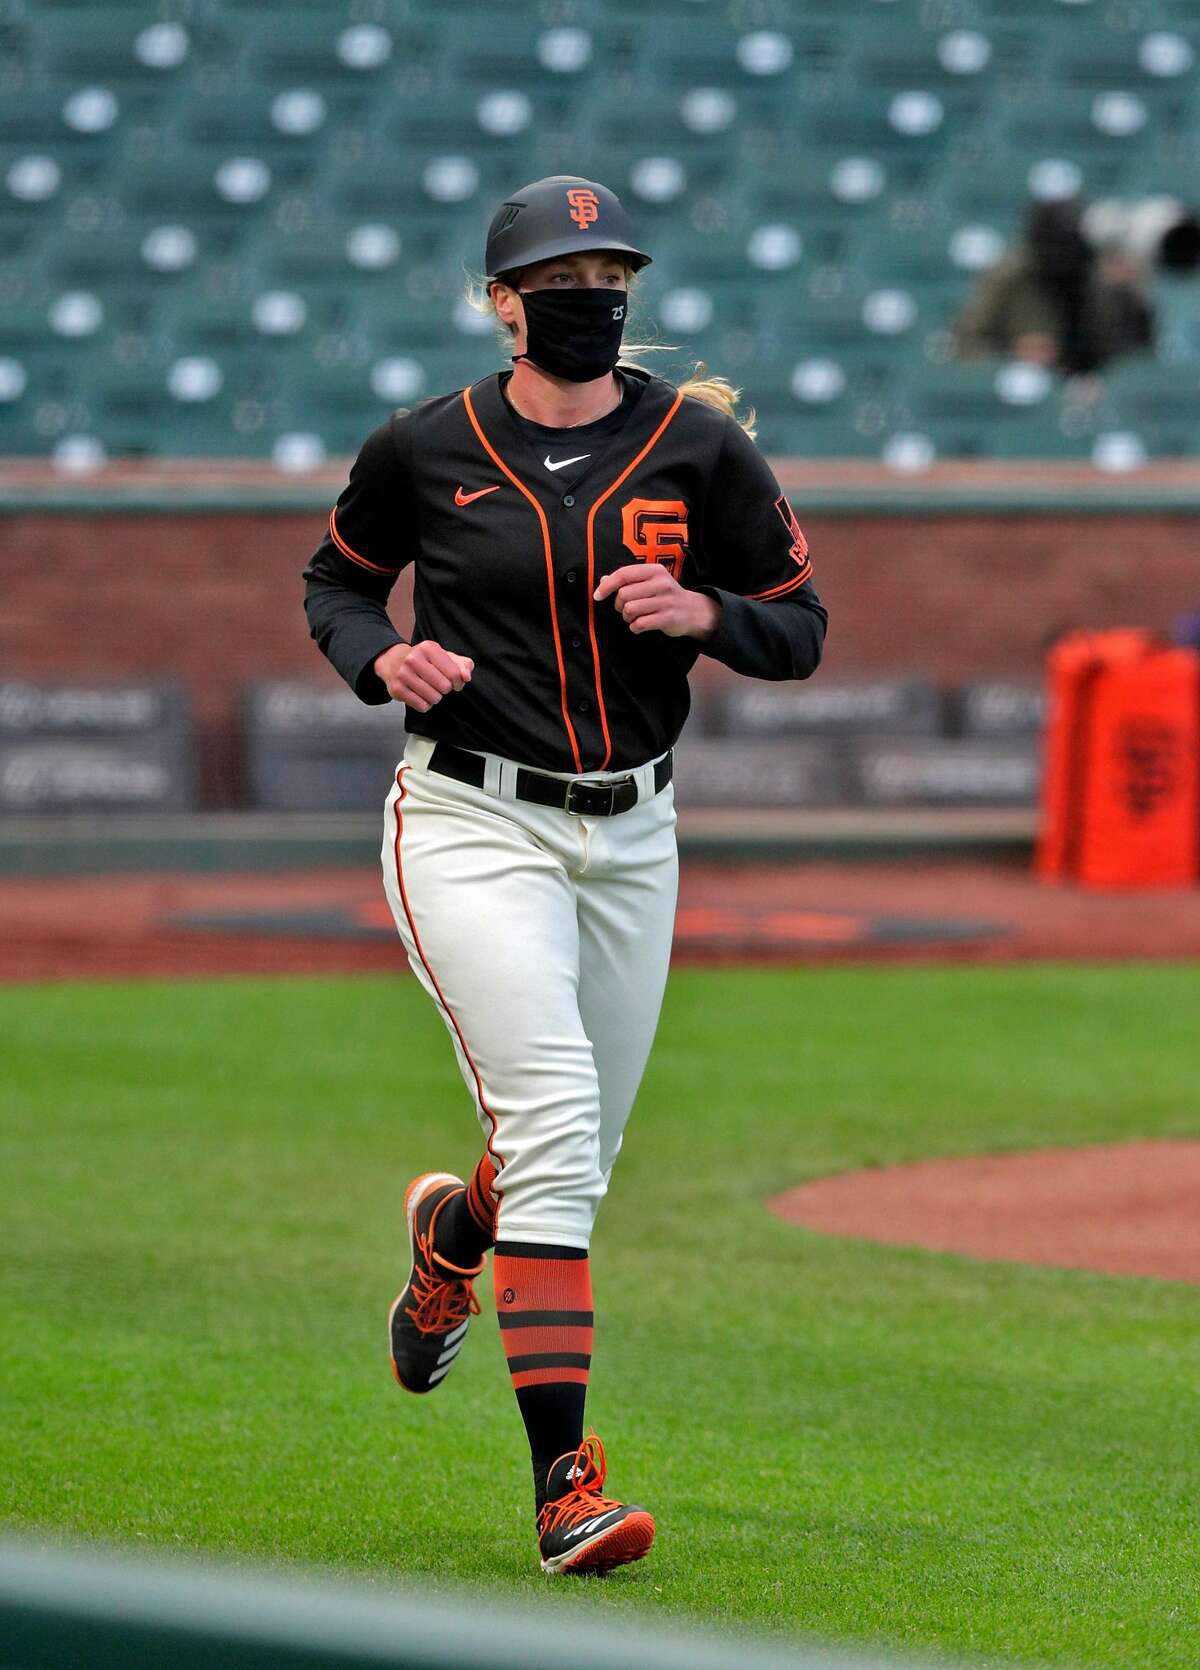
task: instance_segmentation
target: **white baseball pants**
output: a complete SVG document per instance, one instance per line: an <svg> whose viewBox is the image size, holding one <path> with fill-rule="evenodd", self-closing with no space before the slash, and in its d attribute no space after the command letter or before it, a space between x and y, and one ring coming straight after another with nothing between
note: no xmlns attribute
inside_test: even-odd
<svg viewBox="0 0 1200 1670"><path fill-rule="evenodd" d="M425 769L434 744L413 736L387 802L382 857L386 893L413 970L442 1013L497 1170L498 1239L587 1248L654 1037L667 975L677 892L676 819L671 785L612 818L585 817L492 794ZM512 765L486 755L489 784ZM586 773L599 782L622 773Z"/></svg>

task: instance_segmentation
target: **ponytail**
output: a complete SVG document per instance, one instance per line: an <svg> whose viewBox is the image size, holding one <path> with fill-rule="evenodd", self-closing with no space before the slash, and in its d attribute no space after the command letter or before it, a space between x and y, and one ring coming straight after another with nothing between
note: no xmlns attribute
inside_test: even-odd
<svg viewBox="0 0 1200 1670"><path fill-rule="evenodd" d="M722 376L709 374L704 362L699 362L691 375L678 385L679 392L684 396L695 399L722 412L736 421L751 440L757 433L755 409L751 408L743 415L738 412L737 406L742 392Z"/></svg>

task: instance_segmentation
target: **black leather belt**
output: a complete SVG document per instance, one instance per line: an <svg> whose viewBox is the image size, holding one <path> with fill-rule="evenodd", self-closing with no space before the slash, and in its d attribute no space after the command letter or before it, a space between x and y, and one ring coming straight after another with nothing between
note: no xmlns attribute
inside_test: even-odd
<svg viewBox="0 0 1200 1670"><path fill-rule="evenodd" d="M585 816L609 817L631 810L638 802L637 782L631 775L601 782L576 779L565 780L519 767L516 773L515 798ZM478 788L484 787L486 763L484 756L438 741L428 762L428 769ZM654 794L658 793L671 781L673 756L669 752L654 765Z"/></svg>

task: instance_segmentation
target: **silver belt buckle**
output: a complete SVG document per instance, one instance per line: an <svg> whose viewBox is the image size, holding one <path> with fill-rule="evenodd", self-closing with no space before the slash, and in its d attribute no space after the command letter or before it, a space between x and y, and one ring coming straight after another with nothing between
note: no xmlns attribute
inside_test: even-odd
<svg viewBox="0 0 1200 1670"><path fill-rule="evenodd" d="M613 816L617 789L636 780L630 775L604 782L592 782L576 779L568 783L564 801L564 810L574 815L593 816Z"/></svg>

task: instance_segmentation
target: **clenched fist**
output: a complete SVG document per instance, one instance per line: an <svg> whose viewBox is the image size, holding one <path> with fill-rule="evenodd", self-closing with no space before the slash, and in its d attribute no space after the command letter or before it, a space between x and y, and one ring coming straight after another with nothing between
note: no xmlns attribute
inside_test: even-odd
<svg viewBox="0 0 1200 1670"><path fill-rule="evenodd" d="M373 668L391 697L421 712L426 712L452 690L461 690L471 678L474 665L473 659L448 651L431 639L413 645L403 644L393 646L374 659Z"/></svg>
<svg viewBox="0 0 1200 1670"><path fill-rule="evenodd" d="M627 565L603 577L593 595L597 602L615 593L617 609L633 633L658 630L671 637L688 636L703 639L711 637L721 617L721 606L705 595L682 587L662 564L640 562Z"/></svg>

